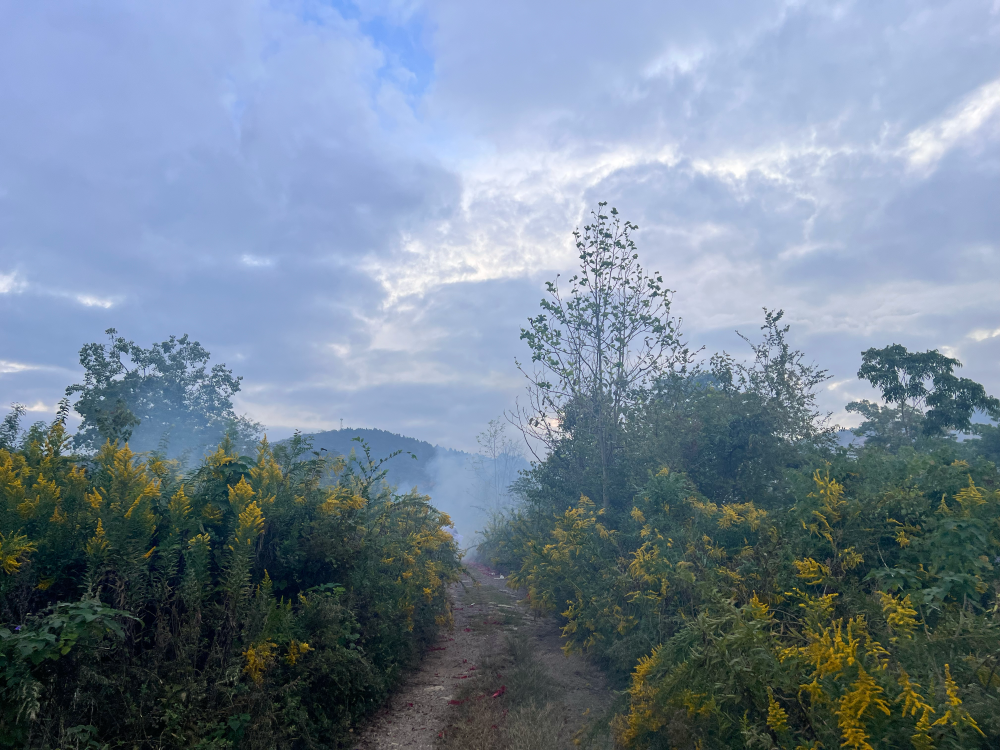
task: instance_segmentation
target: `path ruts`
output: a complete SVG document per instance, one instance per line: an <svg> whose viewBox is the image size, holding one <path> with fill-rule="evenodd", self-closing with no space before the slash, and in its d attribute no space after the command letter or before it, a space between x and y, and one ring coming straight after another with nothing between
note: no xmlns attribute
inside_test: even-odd
<svg viewBox="0 0 1000 750"><path fill-rule="evenodd" d="M455 622L453 631L442 631L437 642L429 649L421 663L359 734L354 750L387 750L398 748L429 750L436 747L455 710L453 703L461 687L477 677L478 666L483 656L498 648L505 632L519 630L530 638L538 659L559 688L559 701L571 733L583 725L587 718L601 714L610 704L612 697L599 670L579 656L563 654L557 625L551 619L534 617L518 601L518 594L506 587L503 578L480 566L470 565L462 580L450 588Z"/></svg>

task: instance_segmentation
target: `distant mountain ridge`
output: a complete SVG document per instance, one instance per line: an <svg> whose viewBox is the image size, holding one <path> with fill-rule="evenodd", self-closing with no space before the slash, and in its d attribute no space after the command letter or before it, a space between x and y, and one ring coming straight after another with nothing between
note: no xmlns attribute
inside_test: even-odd
<svg viewBox="0 0 1000 750"><path fill-rule="evenodd" d="M465 462L473 458L472 454L431 444L425 441L375 428L343 428L304 435L312 440L314 450L325 450L332 455L349 456L352 450L358 455L363 455L362 445L354 438L361 438L369 445L372 459L376 462L398 450L405 451L383 465L389 471L386 478L389 484L396 485L401 492L406 492L416 486L420 492L433 495L439 481L431 464L436 461Z"/></svg>
<svg viewBox="0 0 1000 750"><path fill-rule="evenodd" d="M344 428L304 435L312 441L313 450L324 450L331 455L350 456L352 450L363 457L362 445L353 438L361 438L369 445L372 460L377 461L399 450L405 451L382 466L387 470L386 481L402 494L413 489L430 496L432 505L451 516L460 548L465 548L474 544L479 532L490 517L488 494L492 484L488 479L489 466L480 455L433 445L425 441L379 429L367 428ZM523 470L530 466L522 457L515 468Z"/></svg>

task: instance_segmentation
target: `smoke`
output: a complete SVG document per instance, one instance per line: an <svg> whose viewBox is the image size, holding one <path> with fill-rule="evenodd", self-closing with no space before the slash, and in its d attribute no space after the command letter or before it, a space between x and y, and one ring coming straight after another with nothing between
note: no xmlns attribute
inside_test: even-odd
<svg viewBox="0 0 1000 750"><path fill-rule="evenodd" d="M474 468L474 456L463 452L439 449L427 466L427 473L430 479L431 485L426 491L430 496L433 505L450 516L453 522L456 541L461 549L469 549L476 544L478 533L485 525L489 515L480 506L477 496L477 478Z"/></svg>
<svg viewBox="0 0 1000 750"><path fill-rule="evenodd" d="M448 514L452 520L455 538L460 548L471 551L478 542L480 533L495 513L513 503L508 487L529 464L502 436L502 430L494 430L493 441L480 441L482 452L474 454L433 445L421 440L373 428L346 428L306 435L314 450L324 450L330 455L361 455L363 448L360 439L367 445L374 461L402 452L384 463L386 483L401 494L413 490L429 496L434 507Z"/></svg>
<svg viewBox="0 0 1000 750"><path fill-rule="evenodd" d="M471 551L480 540L480 533L495 513L511 505L514 501L509 491L509 483L515 479L520 471L529 468L528 462L521 456L511 457L504 473L504 485L498 498L495 489L494 467L488 462L484 462L483 456L439 448L427 466L427 474L431 481L431 488L424 491L431 496L432 505L452 517L456 539L461 549Z"/></svg>

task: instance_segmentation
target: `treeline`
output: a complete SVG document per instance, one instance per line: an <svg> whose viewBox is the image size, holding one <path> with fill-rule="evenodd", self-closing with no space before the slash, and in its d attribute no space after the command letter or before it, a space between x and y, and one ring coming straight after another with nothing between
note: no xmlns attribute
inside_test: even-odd
<svg viewBox="0 0 1000 750"><path fill-rule="evenodd" d="M11 412L0 432L0 747L327 748L348 746L353 727L377 706L451 615L445 589L456 578L459 563L447 516L435 510L424 495L394 495L382 480L386 471L362 443L352 460L327 458L299 436L273 447L263 438L245 455L248 422L231 419L231 381L219 368L205 373L202 350L184 339L165 342L158 352L190 354L189 361L148 361L146 368L118 367L130 344L113 339L111 351L92 344L81 355L91 377L80 386L84 426L73 438L66 431L67 403L53 423L20 430L20 409ZM161 420L183 444L192 467L187 469L161 452L134 453L124 439L148 418ZM206 440L222 435L218 448L197 461ZM221 392L225 398L212 404L207 397Z"/></svg>
<svg viewBox="0 0 1000 750"><path fill-rule="evenodd" d="M522 502L487 528L479 553L510 574L513 585L526 588L531 607L560 616L567 650L587 652L627 687L627 705L611 723L618 743L627 748L917 748L1000 747L1000 631L1000 404L978 384L955 375L960 363L935 351L914 353L898 345L865 351L858 374L882 392L883 400L848 405L865 418L851 447L840 446L814 398L827 375L790 346L781 312L765 312L762 340L751 340L748 362L723 353L704 360L685 343L661 277L643 271L631 235L636 228L602 206L577 239L582 269L563 289L551 283L541 311L522 332L533 358L521 367L529 379L529 398L514 418L542 451L516 485ZM975 424L977 412L994 420Z"/></svg>

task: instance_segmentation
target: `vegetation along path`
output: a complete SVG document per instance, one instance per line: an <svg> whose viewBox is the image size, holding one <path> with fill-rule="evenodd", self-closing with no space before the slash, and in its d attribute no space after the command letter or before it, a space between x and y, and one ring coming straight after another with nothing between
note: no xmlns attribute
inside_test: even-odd
<svg viewBox="0 0 1000 750"><path fill-rule="evenodd" d="M534 617L520 601L517 593L507 588L503 577L482 566L470 565L450 591L454 609L454 629L442 632L439 641L429 650L420 666L362 732L355 750L387 750L391 748L439 748L473 750L534 750L579 747L602 748L611 746L601 727L614 699L600 670L580 656L563 654L558 627L551 618Z"/></svg>

